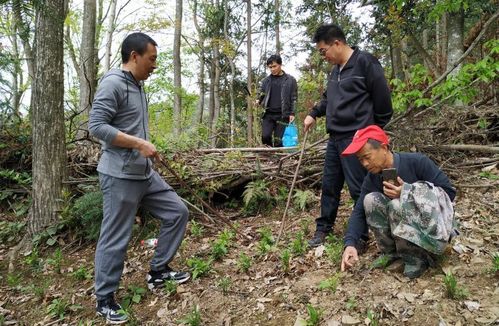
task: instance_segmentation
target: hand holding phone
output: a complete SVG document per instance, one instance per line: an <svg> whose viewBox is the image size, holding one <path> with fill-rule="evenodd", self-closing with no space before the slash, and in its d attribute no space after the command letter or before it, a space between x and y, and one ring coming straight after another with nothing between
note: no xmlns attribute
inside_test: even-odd
<svg viewBox="0 0 499 326"><path fill-rule="evenodd" d="M382 180L397 186L399 185L397 179L397 172L396 168L390 168L386 169L383 169L382 172Z"/></svg>

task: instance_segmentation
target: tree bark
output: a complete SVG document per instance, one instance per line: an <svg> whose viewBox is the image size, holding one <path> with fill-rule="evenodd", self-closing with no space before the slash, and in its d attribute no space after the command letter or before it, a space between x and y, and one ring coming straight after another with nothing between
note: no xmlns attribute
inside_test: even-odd
<svg viewBox="0 0 499 326"><path fill-rule="evenodd" d="M463 43L464 39L464 11L462 7L456 12L452 13L448 18L448 34L447 57L447 61L446 70L450 69L464 53L464 47ZM462 65L458 65L458 67L452 71L450 75L454 75L458 74L460 70Z"/></svg>
<svg viewBox="0 0 499 326"><path fill-rule="evenodd" d="M251 53L252 49L252 43L251 20L251 0L246 0L247 6L247 86L248 92L251 92L253 88L252 85L252 65L251 67L252 57ZM250 93L247 96L247 141L249 145L253 145L253 118L252 101L252 97Z"/></svg>
<svg viewBox="0 0 499 326"><path fill-rule="evenodd" d="M80 110L85 116L89 115L96 87L96 67L95 62L96 52L95 45L96 23L96 11L97 9L96 0L84 0L84 9L82 25L82 37L80 51L80 72L79 76L80 88L80 99L79 97ZM80 137L84 136L81 133L86 133L88 127L86 122L80 127Z"/></svg>
<svg viewBox="0 0 499 326"><path fill-rule="evenodd" d="M106 33L106 43L103 69L106 73L110 68L112 52L112 41L113 35L115 28L116 8L117 4L117 0L109 0L111 1L110 6L110 11L108 19L108 27Z"/></svg>
<svg viewBox="0 0 499 326"><path fill-rule="evenodd" d="M231 74L228 79L229 90L230 110L230 147L234 146L235 126L235 109L234 82L236 71L235 64L233 59L230 54L225 56L230 64ZM228 33L228 22L229 18L228 16L227 1L224 1L224 36L227 41L230 39Z"/></svg>
<svg viewBox="0 0 499 326"><path fill-rule="evenodd" d="M45 0L44 5L37 9L35 45L35 76L33 86L33 102L32 109L33 157L32 164L33 168L32 199L28 224L28 231L30 235L34 235L56 222L62 205L63 189L63 181L66 177L66 156L63 100L64 96L63 28L67 10L67 3L63 0Z"/></svg>
<svg viewBox="0 0 499 326"><path fill-rule="evenodd" d="M398 79L402 81L404 81L404 73L402 61L402 56L401 45L393 42L393 38L391 38L390 47L391 56L392 60L392 69L393 77Z"/></svg>
<svg viewBox="0 0 499 326"><path fill-rule="evenodd" d="M280 55L280 54L282 50L280 40L280 2L279 0L275 0L275 28L276 48L276 54Z"/></svg>
<svg viewBox="0 0 499 326"><path fill-rule="evenodd" d="M182 23L183 7L183 0L176 0L176 6L174 36L173 55L174 77L174 107L173 114L174 128L174 132L177 136L181 130L181 119L182 99L181 95L182 91L181 72L181 60L180 56L181 40Z"/></svg>
<svg viewBox="0 0 499 326"><path fill-rule="evenodd" d="M31 47L29 36L31 32L27 22L24 21L22 17L21 10L20 0L13 0L13 13L14 13L16 29L19 33L20 38L23 45L24 51L26 58L26 62L28 69L28 73L31 80L33 80L35 72L34 63L34 56L32 46Z"/></svg>
<svg viewBox="0 0 499 326"><path fill-rule="evenodd" d="M197 0L194 0L193 7L193 21L199 38L198 42L199 46L199 70L198 77L199 97L197 105L197 111L194 117L194 125L202 124L203 119L203 115L205 103L205 94L206 90L205 79L205 69L206 65L205 52L205 38L204 34L199 25L197 17Z"/></svg>

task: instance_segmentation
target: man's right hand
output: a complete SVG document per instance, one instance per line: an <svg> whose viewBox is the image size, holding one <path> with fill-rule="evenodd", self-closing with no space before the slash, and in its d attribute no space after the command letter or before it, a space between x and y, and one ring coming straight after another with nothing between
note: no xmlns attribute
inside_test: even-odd
<svg viewBox="0 0 499 326"><path fill-rule="evenodd" d="M304 121L304 131L306 132L315 125L316 121L314 118L309 115L307 115Z"/></svg>
<svg viewBox="0 0 499 326"><path fill-rule="evenodd" d="M344 251L343 253L341 265L341 270L342 272L352 267L358 260L358 256L357 249L353 246L347 246Z"/></svg>
<svg viewBox="0 0 499 326"><path fill-rule="evenodd" d="M144 140L140 141L138 146L137 149L142 156L147 158L151 158L152 157L156 158L158 157L158 153L154 145L148 141Z"/></svg>

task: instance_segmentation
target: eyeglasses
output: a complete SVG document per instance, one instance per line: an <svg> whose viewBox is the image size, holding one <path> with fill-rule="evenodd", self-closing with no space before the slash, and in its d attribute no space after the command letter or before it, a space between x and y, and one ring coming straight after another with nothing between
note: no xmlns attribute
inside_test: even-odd
<svg viewBox="0 0 499 326"><path fill-rule="evenodd" d="M328 48L322 48L318 50L320 55L323 56L325 56L327 52L332 46L331 44Z"/></svg>

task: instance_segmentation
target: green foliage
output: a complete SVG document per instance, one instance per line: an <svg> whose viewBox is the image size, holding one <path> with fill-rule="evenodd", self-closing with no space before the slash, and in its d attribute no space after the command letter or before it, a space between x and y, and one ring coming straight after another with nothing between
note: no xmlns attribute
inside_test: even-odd
<svg viewBox="0 0 499 326"><path fill-rule="evenodd" d="M281 264L282 269L284 273L288 273L290 269L290 265L291 255L289 249L284 249L281 254L280 258Z"/></svg>
<svg viewBox="0 0 499 326"><path fill-rule="evenodd" d="M191 311L191 312L181 319L177 321L179 322L177 323L193 326L200 326L202 323L201 315L199 310L199 306L196 305Z"/></svg>
<svg viewBox="0 0 499 326"><path fill-rule="evenodd" d="M21 274L8 274L7 277L7 285L10 287L15 288L19 286L21 282L22 278Z"/></svg>
<svg viewBox="0 0 499 326"><path fill-rule="evenodd" d="M25 222L18 222L0 221L0 242L11 242L17 239L19 239L20 235L24 228L25 228L26 224Z"/></svg>
<svg viewBox="0 0 499 326"><path fill-rule="evenodd" d="M422 105L428 106L432 104L430 99L424 98L422 90L433 81L427 69L422 64L417 64L412 66L410 72L410 80L406 83L397 79L392 80L391 83L393 88L392 97L393 108L395 112L404 112L407 108L409 104L413 104L417 107L424 106Z"/></svg>
<svg viewBox="0 0 499 326"><path fill-rule="evenodd" d="M497 252L492 255L492 265L491 272L497 274L499 271L499 252Z"/></svg>
<svg viewBox="0 0 499 326"><path fill-rule="evenodd" d="M260 255L264 255L269 252L272 248L274 244L274 238L273 238L271 229L267 227L263 227L256 231L260 234L260 239L257 246L257 249Z"/></svg>
<svg viewBox="0 0 499 326"><path fill-rule="evenodd" d="M231 244L231 240L234 238L235 234L233 231L228 231L230 230L225 229L213 243L212 248L211 255L213 259L214 260L218 260L225 256L228 252L228 248L229 248Z"/></svg>
<svg viewBox="0 0 499 326"><path fill-rule="evenodd" d="M25 264L31 268L33 272L40 272L43 268L43 261L39 256L38 250L39 249L35 248L24 258L24 264Z"/></svg>
<svg viewBox="0 0 499 326"><path fill-rule="evenodd" d="M321 319L322 319L323 311L322 309L318 309L314 307L310 304L307 304L306 309L307 309L308 317L306 320L307 326L316 326L320 325Z"/></svg>
<svg viewBox="0 0 499 326"><path fill-rule="evenodd" d="M379 318L377 314L373 311L372 310L368 310L367 313L367 318L369 321L369 325L376 326L380 325L379 324Z"/></svg>
<svg viewBox="0 0 499 326"><path fill-rule="evenodd" d="M62 319L64 319L66 314L82 309L83 308L79 305L70 304L65 298L59 298L52 300L52 302L48 305L47 309L47 313L51 316L55 318Z"/></svg>
<svg viewBox="0 0 499 326"><path fill-rule="evenodd" d="M54 252L51 257L46 259L46 263L54 268L54 271L59 274L60 274L61 270L61 266L63 261L63 256L60 248L57 248Z"/></svg>
<svg viewBox="0 0 499 326"><path fill-rule="evenodd" d="M310 230L309 227L311 222L310 219L306 218L300 220L300 229L302 233L303 231L304 236L310 235L309 234Z"/></svg>
<svg viewBox="0 0 499 326"><path fill-rule="evenodd" d="M145 288L140 287L132 285L129 285L127 291L127 292L123 298L122 301L121 306L122 304L123 309L129 309L134 303L136 304L140 303L142 299L146 293L147 292Z"/></svg>
<svg viewBox="0 0 499 326"><path fill-rule="evenodd" d="M295 238L292 242L290 246L291 253L296 256L300 256L304 255L307 251L308 249L308 245L304 238L304 235L302 231L298 231Z"/></svg>
<svg viewBox="0 0 499 326"><path fill-rule="evenodd" d="M239 270L244 273L247 273L252 263L251 259L247 254L243 253L242 252L239 256L238 263L237 262L238 268Z"/></svg>
<svg viewBox="0 0 499 326"><path fill-rule="evenodd" d="M31 184L32 180L31 174L27 172L18 172L13 170L5 169L0 169L0 179L7 179L2 182L12 182L21 186L28 186L28 188Z"/></svg>
<svg viewBox="0 0 499 326"><path fill-rule="evenodd" d="M87 193L77 199L74 204L72 210L72 223L77 230L77 233L86 239L92 241L96 241L99 236L102 219L102 210L103 200L102 193L99 191Z"/></svg>
<svg viewBox="0 0 499 326"><path fill-rule="evenodd" d="M446 293L449 298L457 300L464 299L468 297L468 292L466 289L459 286L455 277L452 273L447 273L444 278L444 282L446 290Z"/></svg>
<svg viewBox="0 0 499 326"><path fill-rule="evenodd" d="M381 255L381 256L377 258L373 263L372 261L370 268L373 269L386 269L390 261L390 257L386 255Z"/></svg>
<svg viewBox="0 0 499 326"><path fill-rule="evenodd" d="M482 171L484 172L480 172L479 176L483 178L485 178L491 180L499 180L499 175L492 173L494 172L486 171Z"/></svg>
<svg viewBox="0 0 499 326"><path fill-rule="evenodd" d="M92 279L92 274L83 266L81 266L75 271L70 274L78 281L83 281Z"/></svg>
<svg viewBox="0 0 499 326"><path fill-rule="evenodd" d="M269 191L268 185L266 181L262 179L258 179L247 184L243 193L243 197L244 207L247 214L255 213L263 209L264 210L273 202L273 198Z"/></svg>
<svg viewBox="0 0 499 326"><path fill-rule="evenodd" d="M178 283L176 281L172 280L167 280L169 281L165 281L163 290L166 295L169 296L175 295L177 292Z"/></svg>
<svg viewBox="0 0 499 326"><path fill-rule="evenodd" d="M293 197L295 207L303 211L310 206L310 204L314 201L315 197L314 193L312 191L308 190L303 191L298 189L296 189L294 194Z"/></svg>
<svg viewBox="0 0 499 326"><path fill-rule="evenodd" d="M194 280L206 274L211 270L211 266L212 262L211 260L207 261L205 261L200 258L193 257L188 259L186 263L189 268L191 268L193 280Z"/></svg>
<svg viewBox="0 0 499 326"><path fill-rule="evenodd" d="M343 250L343 245L342 241L338 239L335 235L331 234L326 238L325 248L325 252L327 257L332 264L336 265L340 263L341 261Z"/></svg>
<svg viewBox="0 0 499 326"><path fill-rule="evenodd" d="M225 296L227 294L232 284L232 282L230 278L226 276L224 277L223 277L217 282L217 286L221 289L222 292Z"/></svg>
<svg viewBox="0 0 499 326"><path fill-rule="evenodd" d="M357 303L355 297L350 297L347 302L346 304L346 308L349 310L355 309L357 307Z"/></svg>
<svg viewBox="0 0 499 326"><path fill-rule="evenodd" d="M204 227L199 223L193 220L190 223L190 232L192 236L198 238L202 236L204 232Z"/></svg>
<svg viewBox="0 0 499 326"><path fill-rule="evenodd" d="M321 290L328 290L334 293L336 292L337 288L340 278L341 275L338 273L320 282L318 288Z"/></svg>

